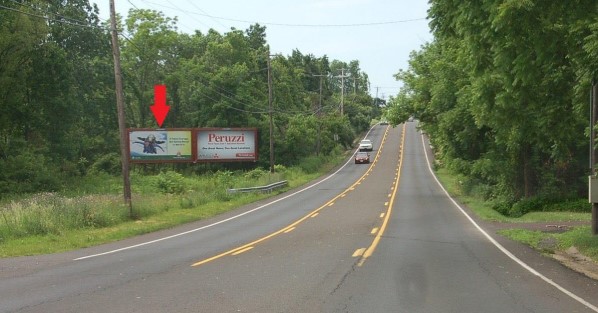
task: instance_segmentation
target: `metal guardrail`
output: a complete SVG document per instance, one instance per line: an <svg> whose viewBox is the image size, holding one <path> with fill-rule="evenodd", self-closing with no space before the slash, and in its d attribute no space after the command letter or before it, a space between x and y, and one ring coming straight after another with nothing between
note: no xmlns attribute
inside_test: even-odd
<svg viewBox="0 0 598 313"><path fill-rule="evenodd" d="M253 192L264 192L262 193L268 192L268 193L277 188L279 188L284 187L288 185L288 181L284 180L279 182L274 183L264 186L251 187L243 188L231 189L227 189L227 193L237 193L242 192L240 193Z"/></svg>

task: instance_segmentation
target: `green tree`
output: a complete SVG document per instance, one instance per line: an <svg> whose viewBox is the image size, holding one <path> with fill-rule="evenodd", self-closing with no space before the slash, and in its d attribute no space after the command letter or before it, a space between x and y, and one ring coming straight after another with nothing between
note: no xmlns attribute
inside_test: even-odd
<svg viewBox="0 0 598 313"><path fill-rule="evenodd" d="M395 124L412 114L418 117L429 134L445 162L456 165L462 172L481 178L516 199L538 195L559 194L563 196L576 191L587 153L583 152L587 106L580 103L582 92L587 96L588 77L593 75L595 69L583 70L581 64L594 64L589 60L592 50L592 28L595 23L596 4L592 1L559 2L545 1L492 1L464 2L449 0L431 1L430 18L435 37L434 42L411 56L410 70L399 72L397 78L403 80L406 86L397 97L392 99L389 111Z"/></svg>
<svg viewBox="0 0 598 313"><path fill-rule="evenodd" d="M0 160L5 163L3 168L13 168L14 172L4 171L4 185L23 191L32 191L57 188L60 172L67 175L79 175L84 169L79 166L87 156L90 128L85 121L95 114L88 112L87 101L105 102L99 100L102 96L97 86L105 82L95 69L108 56L107 33L99 23L97 8L90 5L88 1L33 1L6 3L15 10L0 10L0 84L1 120L0 133L3 139L0 145ZM30 168L26 179L19 178L15 163L22 169ZM104 126L94 125L96 129ZM19 184L28 188L19 188Z"/></svg>
<svg viewBox="0 0 598 313"><path fill-rule="evenodd" d="M126 98L127 118L132 126L139 127L147 127L154 126L155 122L151 114L150 107L153 103L154 86L165 84L177 67L178 63L179 51L177 44L179 37L176 26L176 18L165 17L161 12L143 9L131 9L125 22L127 34L122 44L122 62L124 81L126 88L125 94ZM172 95L176 93L177 87L172 84L167 87L167 101L169 105L176 105L179 103L173 103ZM174 78L170 83L175 83Z"/></svg>

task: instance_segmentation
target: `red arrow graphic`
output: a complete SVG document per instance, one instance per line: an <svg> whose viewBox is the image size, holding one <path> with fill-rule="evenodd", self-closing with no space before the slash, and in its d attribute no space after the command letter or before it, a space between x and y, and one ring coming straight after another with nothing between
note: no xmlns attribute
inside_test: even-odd
<svg viewBox="0 0 598 313"><path fill-rule="evenodd" d="M169 111L170 106L166 105L166 85L154 85L154 105L150 106L151 111L152 111L157 123L159 127L161 127Z"/></svg>

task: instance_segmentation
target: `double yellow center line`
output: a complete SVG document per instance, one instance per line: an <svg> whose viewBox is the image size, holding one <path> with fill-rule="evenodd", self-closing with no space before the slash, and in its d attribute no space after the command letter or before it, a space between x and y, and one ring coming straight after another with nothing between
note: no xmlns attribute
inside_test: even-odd
<svg viewBox="0 0 598 313"><path fill-rule="evenodd" d="M388 225L390 218L395 198L397 193L401 175L401 171L403 159L403 150L405 139L406 124L404 124L402 132L401 142L399 148L399 161L393 186L392 187L393 192L389 195L390 199L388 203L386 212L381 214L380 216L383 220L382 225L378 228L374 228L371 233L377 233L371 244L368 248L361 248L355 251L353 255L354 257L361 256L361 258L357 264L358 266L362 266L369 257L373 254L381 239Z"/></svg>
<svg viewBox="0 0 598 313"><path fill-rule="evenodd" d="M383 144L386 139L386 136L388 132L388 127L383 138L383 140L377 153L373 163L363 175L354 183L342 192L318 208L291 224L275 232L246 244L227 251L206 259L194 263L190 266L196 267L210 262L228 255L237 255L250 250L256 245L279 234L288 233L292 231L301 223L310 218L316 217L323 208L330 206L332 206L337 199L344 197L347 192L355 189L355 186L359 185L364 178L370 173L379 156Z"/></svg>

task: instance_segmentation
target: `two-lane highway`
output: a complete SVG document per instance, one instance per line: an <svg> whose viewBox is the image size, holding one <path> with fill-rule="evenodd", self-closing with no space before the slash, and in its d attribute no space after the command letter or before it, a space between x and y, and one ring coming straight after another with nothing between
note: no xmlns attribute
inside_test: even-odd
<svg viewBox="0 0 598 313"><path fill-rule="evenodd" d="M525 261L510 253L472 220L445 193L429 168L424 137L416 130L416 123L407 123L397 128L375 126L367 136L374 142L371 165L355 165L351 159L334 173L312 184L212 219L103 246L55 255L0 260L0 312L596 312L598 284L545 259L546 267L536 273Z"/></svg>
<svg viewBox="0 0 598 313"><path fill-rule="evenodd" d="M571 272L548 259L543 259L546 275L564 271L568 273L562 281L556 282L531 268L524 260L510 253L449 197L434 177L429 160L429 148L424 137L416 129L415 123L407 123L399 189L392 217L376 252L365 265L345 280L341 288L335 292L322 312L407 312L411 313L486 312L597 312L598 286L595 281ZM573 289L564 288L565 283Z"/></svg>
<svg viewBox="0 0 598 313"><path fill-rule="evenodd" d="M216 218L115 243L68 253L33 257L0 259L0 312L118 312L122 311L143 312L202 312L229 311L213 309L207 304L215 298L204 299L205 289L212 290L212 286L203 279L185 280L194 277L186 272L202 275L206 273L205 266L200 267L196 264L256 240L260 240L284 229L284 235L292 231L289 226L301 220L303 225L307 224L306 215L311 220L327 207L331 201L353 185L366 173L369 166L365 165L354 166L351 158L346 165L333 174L298 190L230 212ZM367 136L380 146L386 128L376 127ZM226 275L216 275L232 283L227 289L239 293L239 285ZM222 258L210 265L222 269L226 258ZM188 295L188 299L182 302L172 300ZM232 259L237 259L239 251L231 252ZM231 303L218 303L228 307ZM172 280L175 287L167 285Z"/></svg>

